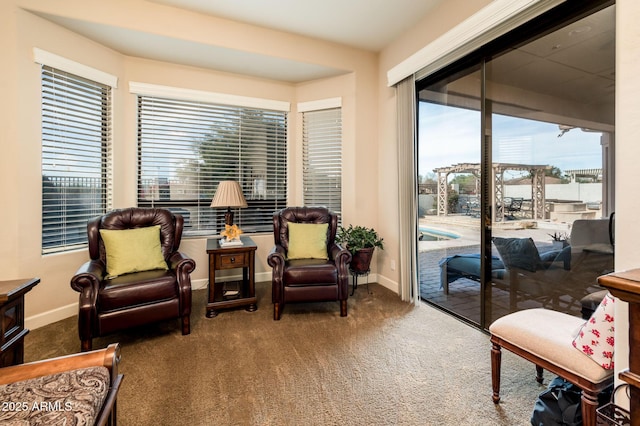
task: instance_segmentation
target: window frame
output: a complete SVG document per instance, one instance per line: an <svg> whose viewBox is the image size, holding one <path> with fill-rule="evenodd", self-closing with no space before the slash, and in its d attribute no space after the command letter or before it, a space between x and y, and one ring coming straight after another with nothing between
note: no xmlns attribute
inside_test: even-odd
<svg viewBox="0 0 640 426"><path fill-rule="evenodd" d="M330 98L321 100L302 103L298 104L298 110L301 115L302 131L302 193L304 205L320 205L328 208L341 218L342 212L342 177L343 115L341 98ZM316 162L320 168L331 168L330 172L338 173L338 191L327 190L329 181L323 178L319 180L314 178L312 162ZM330 120L339 120L336 126L332 126ZM315 122L309 123L309 118ZM324 154L319 156L320 151Z"/></svg>
<svg viewBox="0 0 640 426"><path fill-rule="evenodd" d="M184 233L185 237L197 237L219 233L224 225L224 209L214 209L209 206L220 180L239 180L249 208L235 210L235 222L246 233L272 232L272 214L276 210L287 206L288 121L289 103L285 102L141 83L130 82L130 92L138 96L138 161L137 184L138 189L137 202L139 207L166 207L184 215L186 224ZM142 117L141 100L151 101L152 99L169 104L190 105L199 113L206 115L200 137L204 141L205 127L209 126L210 134L222 131L214 126L219 122L231 128L231 117L237 117L240 129L244 124L246 137L239 134L236 147L226 146L228 152L219 154L219 150L210 148L197 159L203 167L213 167L205 162L215 163L214 155L228 159L230 175L224 172L204 174L193 171L192 175L199 195L195 198L171 199L164 200L143 198L140 193L144 186L142 180L146 174L142 149L151 145L143 139L150 135L148 130L141 129L142 121L149 118ZM195 130L192 137L176 136L170 143L192 147L186 149L194 149L198 137ZM256 173L256 161L261 162L268 176L259 183L257 177L247 173ZM232 152L242 146L243 141L249 144L234 158ZM252 136L251 129L258 129L260 134ZM233 171L233 162L238 163L238 170Z"/></svg>
<svg viewBox="0 0 640 426"><path fill-rule="evenodd" d="M112 206L113 181L112 168L113 89L117 87L117 78L104 72L39 49L34 48L34 61L40 65L41 109L41 169L43 178L41 191L41 253L45 255L71 251L87 247L86 221L91 218L104 213ZM60 173L57 169L64 164L68 169L68 173ZM96 177L94 167L100 168ZM59 197L60 191L64 191L64 197ZM92 114L87 121L85 114ZM88 160L93 162L87 167Z"/></svg>

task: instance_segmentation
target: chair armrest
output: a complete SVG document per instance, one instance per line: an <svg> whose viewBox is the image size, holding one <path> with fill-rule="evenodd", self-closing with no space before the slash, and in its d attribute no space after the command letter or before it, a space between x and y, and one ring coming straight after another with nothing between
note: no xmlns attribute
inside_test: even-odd
<svg viewBox="0 0 640 426"><path fill-rule="evenodd" d="M183 253L179 252L174 252L169 259L169 266L171 270L175 272L178 287L180 302L180 316L190 315L192 303L192 291L190 275L195 269L196 265L195 261Z"/></svg>
<svg viewBox="0 0 640 426"><path fill-rule="evenodd" d="M98 366L105 366L110 372L112 382L118 377L118 367L120 360L120 347L118 343L113 343L106 348L97 350L69 355L2 368L0 370L0 385L6 384L68 371L83 368Z"/></svg>
<svg viewBox="0 0 640 426"><path fill-rule="evenodd" d="M335 261L336 265L347 265L351 262L352 257L351 253L346 249L342 248L339 244L335 243L330 246L329 251L329 257Z"/></svg>
<svg viewBox="0 0 640 426"><path fill-rule="evenodd" d="M279 245L275 245L268 254L267 261L270 266L275 269L278 268L283 269L286 258L286 252L283 246Z"/></svg>
<svg viewBox="0 0 640 426"><path fill-rule="evenodd" d="M81 266L71 280L70 284L72 288L80 293L78 311L79 321L79 332L81 339L89 339L91 335L91 328L97 315L97 311L96 307L98 294L102 279L105 274L105 266L101 260L90 260ZM80 324L85 324L81 327Z"/></svg>
<svg viewBox="0 0 640 426"><path fill-rule="evenodd" d="M123 378L123 374L119 374L114 381L112 380L110 389L106 397L102 407L95 421L95 426L111 426L116 424L116 401L118 392Z"/></svg>
<svg viewBox="0 0 640 426"><path fill-rule="evenodd" d="M333 243L329 248L329 257L334 260L337 270L338 276L337 278L338 282L339 300L345 300L348 296L349 266L353 255L347 249L343 249L339 244Z"/></svg>
<svg viewBox="0 0 640 426"><path fill-rule="evenodd" d="M267 260L268 265L272 268L272 301L281 301L283 297L283 277L286 258L285 254L286 252L283 246L276 244L271 250L268 255Z"/></svg>
<svg viewBox="0 0 640 426"><path fill-rule="evenodd" d="M72 288L76 291L81 292L81 293L89 289L94 290L96 294L100 284L107 271L103 262L99 260L90 260L82 265L76 272L72 278L70 283Z"/></svg>
<svg viewBox="0 0 640 426"><path fill-rule="evenodd" d="M174 252L169 259L169 268L174 271L175 271L178 276L185 274L189 274L195 270L196 264L194 260L185 254L181 252Z"/></svg>

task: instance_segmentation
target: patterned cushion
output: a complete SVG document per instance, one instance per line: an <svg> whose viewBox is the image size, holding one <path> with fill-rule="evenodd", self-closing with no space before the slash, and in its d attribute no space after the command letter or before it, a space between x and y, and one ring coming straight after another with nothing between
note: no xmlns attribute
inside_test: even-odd
<svg viewBox="0 0 640 426"><path fill-rule="evenodd" d="M614 354L614 333L615 329L614 322L615 299L608 293L607 293L588 321L582 326L578 334L573 341L573 346L588 356L594 361L606 369L614 369L614 364L613 356Z"/></svg>
<svg viewBox="0 0 640 426"><path fill-rule="evenodd" d="M3 404L3 410L0 410L0 424L13 426L22 425L93 425L107 395L110 385L110 378L108 369L104 367L89 367L8 384L0 386L0 400Z"/></svg>

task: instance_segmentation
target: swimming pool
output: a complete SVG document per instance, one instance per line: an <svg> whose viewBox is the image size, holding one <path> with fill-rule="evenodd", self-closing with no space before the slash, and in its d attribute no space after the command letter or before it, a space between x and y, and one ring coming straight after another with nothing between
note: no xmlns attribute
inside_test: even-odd
<svg viewBox="0 0 640 426"><path fill-rule="evenodd" d="M453 233L435 229L424 227L419 227L419 241L442 241L460 238L460 235Z"/></svg>

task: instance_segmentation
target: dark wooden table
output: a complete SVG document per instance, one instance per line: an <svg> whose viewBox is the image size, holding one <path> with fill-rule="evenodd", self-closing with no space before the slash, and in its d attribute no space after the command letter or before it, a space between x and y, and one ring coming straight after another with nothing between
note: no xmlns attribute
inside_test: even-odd
<svg viewBox="0 0 640 426"><path fill-rule="evenodd" d="M40 278L31 278L29 279L20 279L4 281L0 281L0 315L2 327L0 337L0 367L4 367L12 365L21 364L24 362L24 337L28 334L29 330L24 328L24 295L40 282Z"/></svg>
<svg viewBox="0 0 640 426"><path fill-rule="evenodd" d="M209 256L209 268L208 301L206 308L206 317L211 318L216 316L221 309L245 307L247 311L254 312L257 308L257 299L255 295L255 254L257 246L250 237L241 236L242 246L228 247L221 247L218 239L207 239L207 252ZM233 287L230 283L216 282L216 271L235 269L242 268L242 281Z"/></svg>

